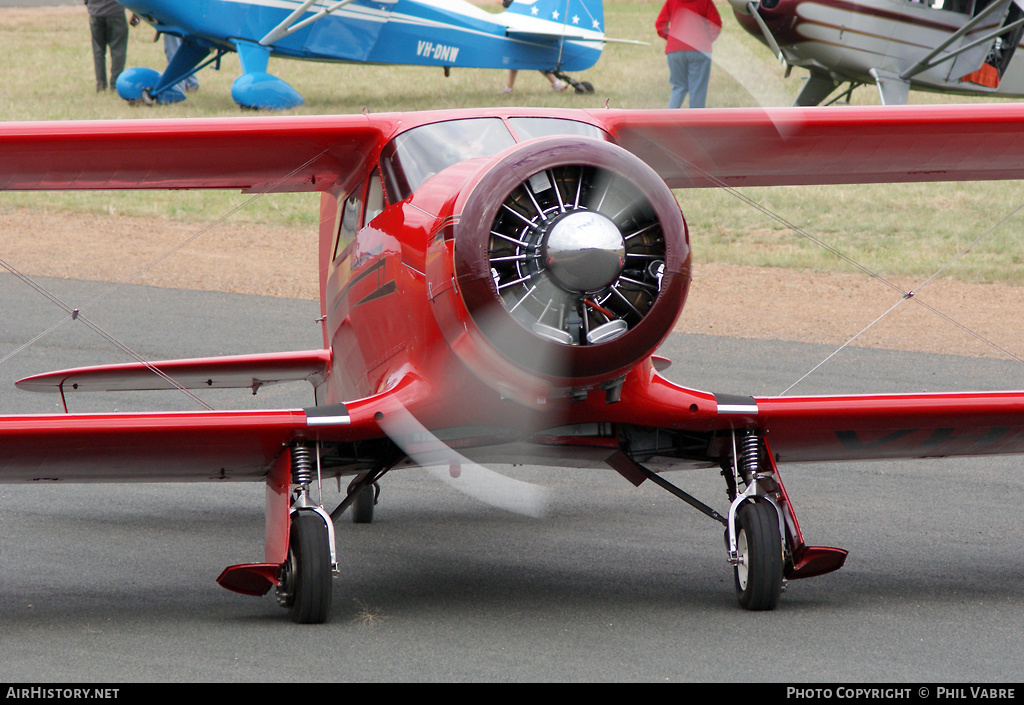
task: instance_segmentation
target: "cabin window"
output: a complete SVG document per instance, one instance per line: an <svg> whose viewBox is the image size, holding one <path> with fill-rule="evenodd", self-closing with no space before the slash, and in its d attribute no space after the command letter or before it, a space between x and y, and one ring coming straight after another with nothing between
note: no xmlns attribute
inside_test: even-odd
<svg viewBox="0 0 1024 705"><path fill-rule="evenodd" d="M341 206L342 210L341 218L334 251L334 259L342 254L350 242L354 239L356 232L360 226L360 220L362 213L364 185L360 184L354 191L350 193Z"/></svg>
<svg viewBox="0 0 1024 705"><path fill-rule="evenodd" d="M931 8L972 15L977 14L974 10L976 4L975 0L918 0L923 4Z"/></svg>
<svg viewBox="0 0 1024 705"><path fill-rule="evenodd" d="M472 158L493 155L513 145L515 141L500 118L475 118L436 123L414 128L398 136L384 148L381 158L381 167L385 176L384 182L389 202L396 203L406 198L431 176L455 164Z"/></svg>
<svg viewBox="0 0 1024 705"><path fill-rule="evenodd" d="M383 211L385 206L384 194L380 176L379 169L375 169L371 175L369 181L366 194L366 204L365 215L363 221L363 225L369 222Z"/></svg>

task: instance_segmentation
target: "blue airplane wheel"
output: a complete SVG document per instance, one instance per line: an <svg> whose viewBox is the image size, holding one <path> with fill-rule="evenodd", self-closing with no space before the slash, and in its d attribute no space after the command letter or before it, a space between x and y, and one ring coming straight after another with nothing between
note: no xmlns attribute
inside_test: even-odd
<svg viewBox="0 0 1024 705"><path fill-rule="evenodd" d="M782 591L783 563L778 517L774 508L766 502L747 502L740 507L737 514L737 551L740 562L734 569L736 591L740 605L746 609L758 611L771 610L777 606Z"/></svg>
<svg viewBox="0 0 1024 705"><path fill-rule="evenodd" d="M135 67L123 71L119 76L115 85L118 95L123 99L130 102L149 102L148 91L158 84L161 74L153 69L141 67Z"/></svg>
<svg viewBox="0 0 1024 705"><path fill-rule="evenodd" d="M331 557L328 530L321 516L311 511L298 511L292 519L288 559L282 567L278 592L278 601L289 610L289 615L294 622L302 624L319 624L328 621L330 614L332 591Z"/></svg>
<svg viewBox="0 0 1024 705"><path fill-rule="evenodd" d="M155 103L164 104L170 104L184 101L186 97L183 91L176 86L165 90L155 97L151 96L152 89L158 85L161 77L160 73L152 69L141 67L135 67L121 73L116 82L116 89L119 96L123 99L133 104L142 103L148 105Z"/></svg>
<svg viewBox="0 0 1024 705"><path fill-rule="evenodd" d="M242 75L234 81L231 91L232 97L239 105L246 108L272 110L283 110L303 105L304 101L297 91L284 81L272 75L262 72L255 72Z"/></svg>

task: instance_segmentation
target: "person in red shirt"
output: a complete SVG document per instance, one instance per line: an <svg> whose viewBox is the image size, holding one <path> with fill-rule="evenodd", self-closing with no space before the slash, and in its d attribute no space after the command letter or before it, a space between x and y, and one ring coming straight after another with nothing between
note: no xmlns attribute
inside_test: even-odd
<svg viewBox="0 0 1024 705"><path fill-rule="evenodd" d="M659 14L655 24L658 35L666 40L666 55L669 67L671 90L669 108L680 108L688 92L690 97L689 104L690 108L704 108L711 68L712 43L721 33L722 21L712 0L666 0Z"/></svg>

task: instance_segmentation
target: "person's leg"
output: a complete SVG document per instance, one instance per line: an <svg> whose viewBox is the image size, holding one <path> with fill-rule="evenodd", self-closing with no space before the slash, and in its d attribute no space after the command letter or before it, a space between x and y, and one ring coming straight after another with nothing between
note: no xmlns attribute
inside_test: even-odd
<svg viewBox="0 0 1024 705"><path fill-rule="evenodd" d="M690 108L705 108L711 69L711 55L693 51L688 65L690 92Z"/></svg>
<svg viewBox="0 0 1024 705"><path fill-rule="evenodd" d="M110 88L115 87L118 76L123 72L126 62L129 28L126 16L122 14L107 18L108 26L107 42L110 48L111 61Z"/></svg>
<svg viewBox="0 0 1024 705"><path fill-rule="evenodd" d="M542 72L549 82L553 90L557 92L564 92L569 85L558 79L554 74L547 72Z"/></svg>
<svg viewBox="0 0 1024 705"><path fill-rule="evenodd" d="M688 83L688 74L686 56L686 52L679 51L667 53L666 56L669 68L669 80L672 87L668 107L671 109L680 108L689 90Z"/></svg>
<svg viewBox="0 0 1024 705"><path fill-rule="evenodd" d="M107 87L105 53L106 55L106 26L102 18L89 16L94 64L94 70L96 82L96 88L97 92L105 91Z"/></svg>
<svg viewBox="0 0 1024 705"><path fill-rule="evenodd" d="M506 94L511 94L514 90L514 85L519 70L513 69L509 69L506 84L501 91Z"/></svg>

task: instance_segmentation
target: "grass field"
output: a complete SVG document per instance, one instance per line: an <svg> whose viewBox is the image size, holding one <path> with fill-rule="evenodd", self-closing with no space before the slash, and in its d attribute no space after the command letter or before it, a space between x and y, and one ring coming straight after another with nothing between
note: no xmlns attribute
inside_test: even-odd
<svg viewBox="0 0 1024 705"><path fill-rule="evenodd" d="M662 43L652 29L661 0L605 0L607 36L650 42L648 46L610 44L597 65L583 76L597 87L594 95L554 94L540 75L521 74L512 99L499 93L505 77L500 71L456 70L446 79L439 69L322 64L274 60L270 70L294 85L307 101L292 114L322 114L515 105L578 107L661 108L667 103L668 85ZM746 189L743 195L872 270L889 275L929 276L1016 208L1022 200L1021 183L1011 183ZM220 71L204 70L200 75L201 90L183 104L153 108L131 107L111 93L95 94L87 18L82 6L31 9L0 9L0 40L6 51L0 91L0 119L29 120L237 116L240 110L230 99L230 85L239 74L236 55L225 57ZM678 193L700 261L848 272L850 265L724 191L696 190ZM726 26L716 45L708 107L787 106L800 88L800 70L787 79L769 51L739 28L726 2L718 2ZM7 193L0 196L0 209L24 207L195 220L215 220L244 199L237 194L196 192L144 192ZM1020 218L1013 217L983 240L943 275L964 280L1022 284ZM316 226L316 198L309 195L283 195L259 199L234 218L279 225ZM144 24L132 30L127 64L163 68L162 44L153 42L153 30ZM962 99L913 93L912 103L966 102ZM861 88L854 94L853 103L877 104L874 88ZM496 1L483 7L498 9Z"/></svg>

